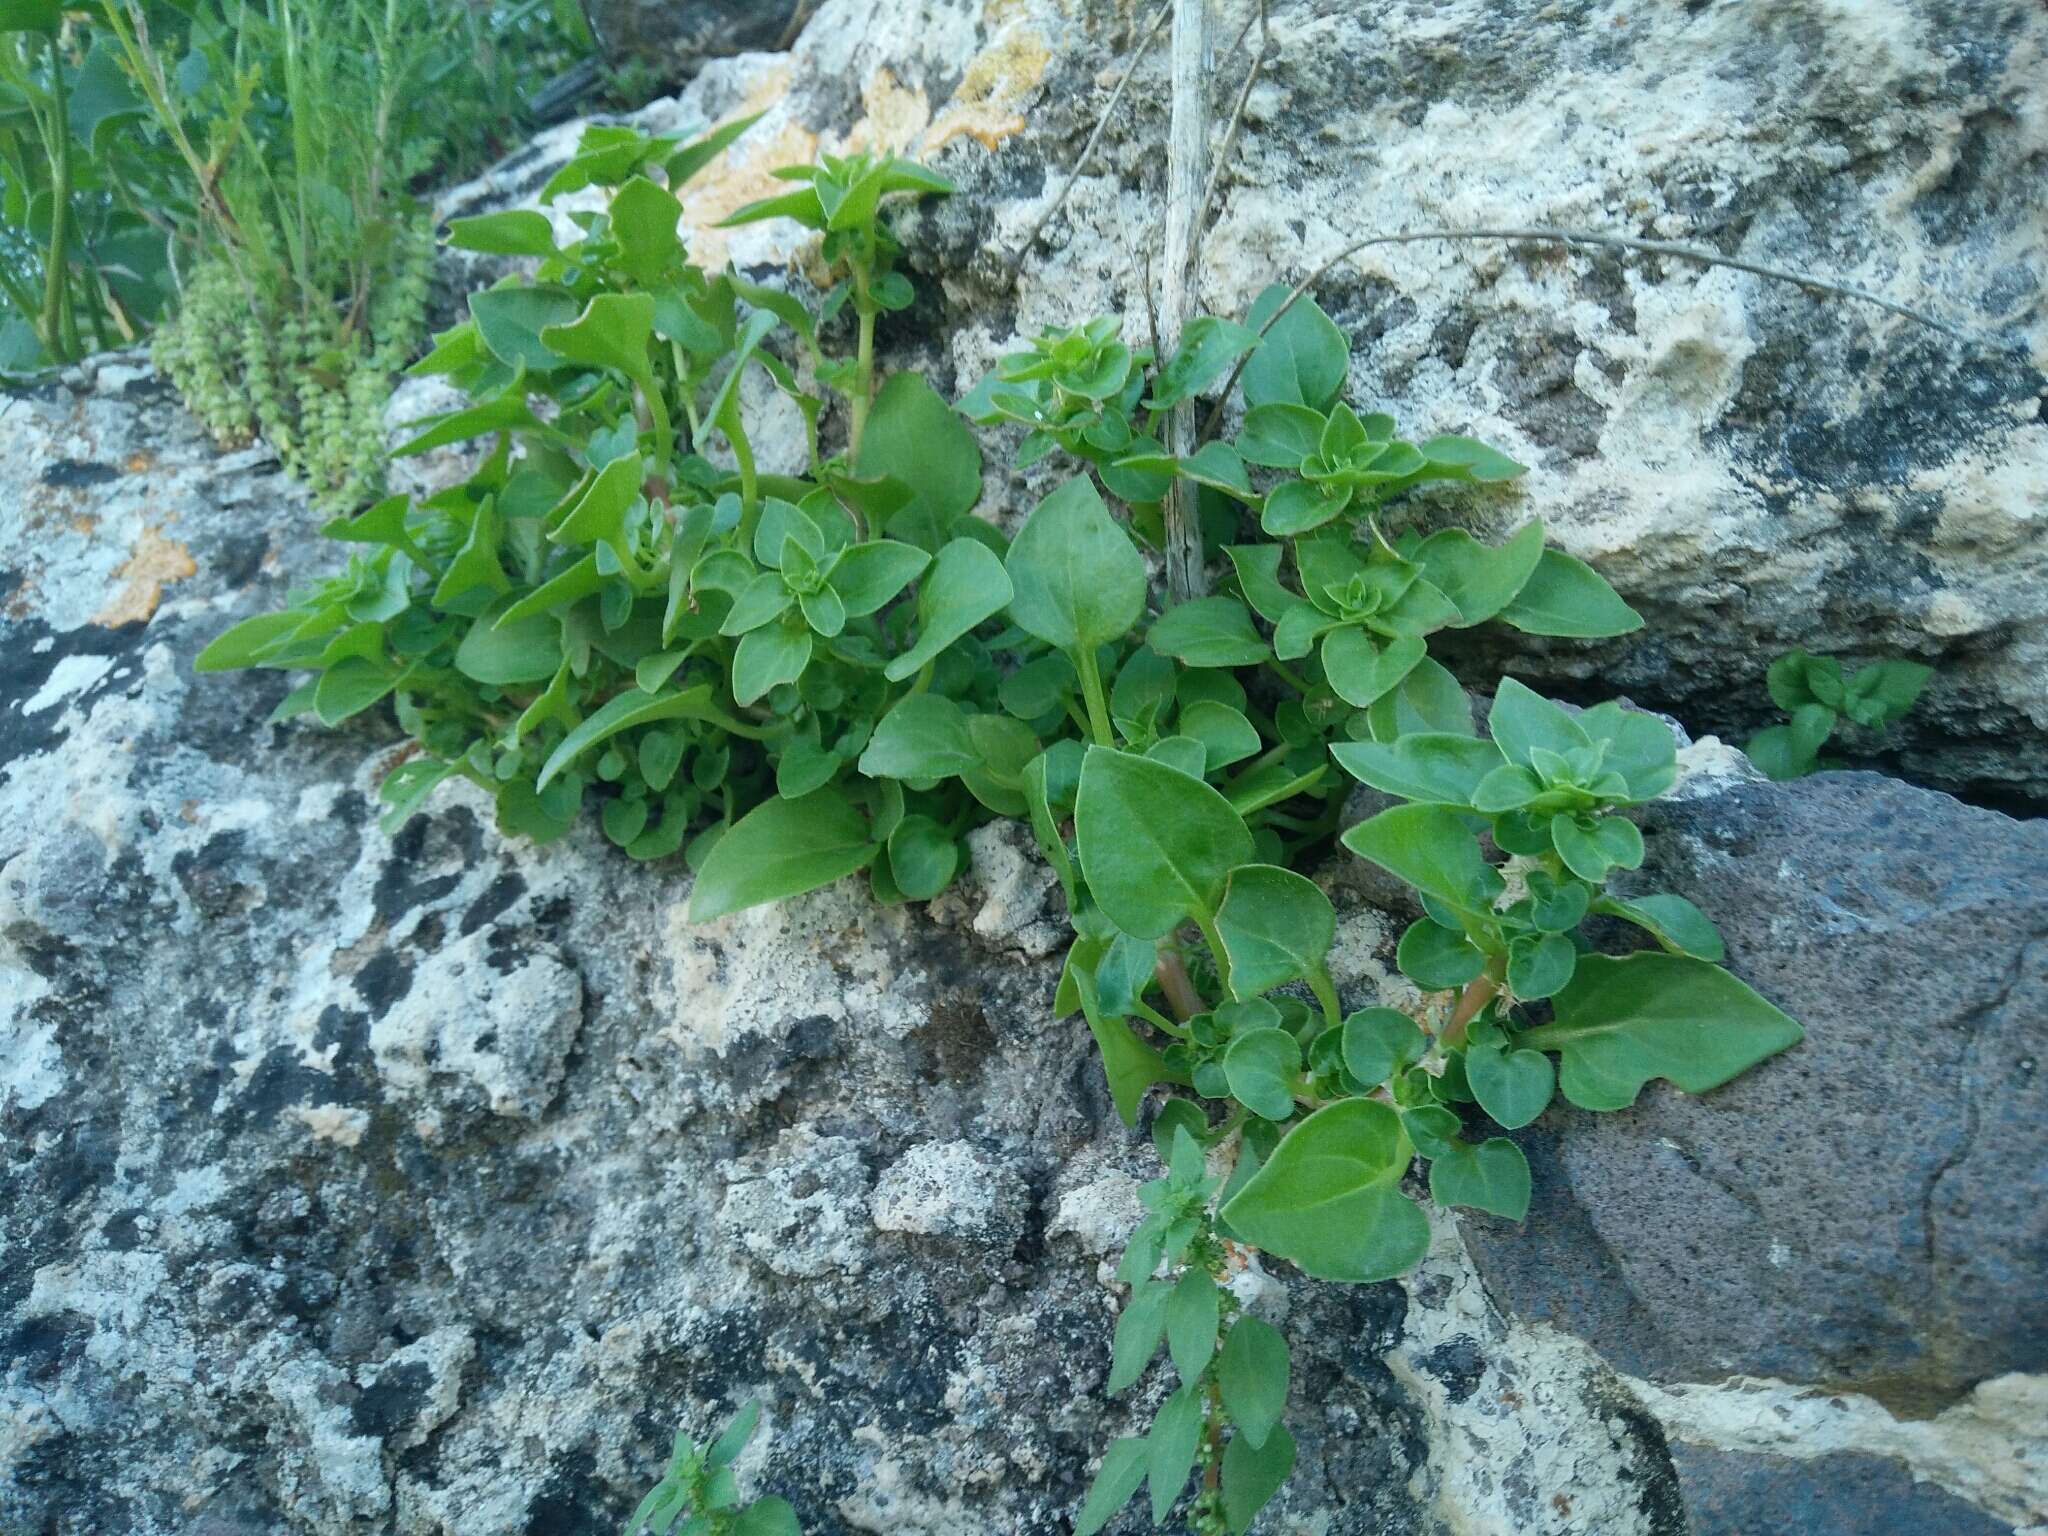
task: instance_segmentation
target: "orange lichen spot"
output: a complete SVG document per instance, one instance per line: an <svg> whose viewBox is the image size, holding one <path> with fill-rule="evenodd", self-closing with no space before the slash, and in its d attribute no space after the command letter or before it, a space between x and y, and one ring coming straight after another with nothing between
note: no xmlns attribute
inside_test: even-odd
<svg viewBox="0 0 2048 1536"><path fill-rule="evenodd" d="M691 258L714 272L725 264L730 234L714 226L744 204L789 192L791 185L770 175L777 166L808 163L816 158L819 138L791 119L770 131L767 123L745 134L684 188L677 189L684 203ZM769 110L788 94L790 67L783 63L763 72L732 117L742 117Z"/></svg>
<svg viewBox="0 0 2048 1536"><path fill-rule="evenodd" d="M146 526L137 540L129 559L115 574L125 584L90 622L112 628L150 619L161 601L163 585L196 575L197 567L186 547L162 536L154 526Z"/></svg>
<svg viewBox="0 0 2048 1536"><path fill-rule="evenodd" d="M910 152L931 123L930 105L922 90L902 84L887 66L878 68L863 87L864 118L849 132L844 147L847 151L868 150L883 154Z"/></svg>
<svg viewBox="0 0 2048 1536"><path fill-rule="evenodd" d="M1013 25L970 62L953 97L932 124L924 146L931 153L957 136L971 136L992 152L1004 138L1022 130L1026 121L1019 109L1025 96L1042 82L1051 55L1042 34L1031 28Z"/></svg>
<svg viewBox="0 0 2048 1536"><path fill-rule="evenodd" d="M147 451L138 451L131 454L124 462L125 471L132 474L144 472L155 464L155 455Z"/></svg>

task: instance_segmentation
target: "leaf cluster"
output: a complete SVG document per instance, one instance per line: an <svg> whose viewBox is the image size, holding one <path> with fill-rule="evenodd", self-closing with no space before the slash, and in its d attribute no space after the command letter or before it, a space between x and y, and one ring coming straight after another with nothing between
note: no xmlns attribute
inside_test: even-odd
<svg viewBox="0 0 2048 1536"><path fill-rule="evenodd" d="M1911 711L1934 672L1924 664L1895 659L1880 660L1846 674L1838 660L1795 650L1776 659L1767 671L1767 686L1773 702L1791 718L1785 723L1766 727L1749 740L1744 752L1770 779L1782 781L1804 776L1822 765L1821 753L1844 717L1854 725L1881 733Z"/></svg>
<svg viewBox="0 0 2048 1536"><path fill-rule="evenodd" d="M759 1403L748 1403L711 1442L696 1443L678 1429L665 1475L637 1506L626 1528L625 1536L771 1536L801 1536L795 1510L782 1497L770 1495L742 1502L732 1467L759 1425Z"/></svg>

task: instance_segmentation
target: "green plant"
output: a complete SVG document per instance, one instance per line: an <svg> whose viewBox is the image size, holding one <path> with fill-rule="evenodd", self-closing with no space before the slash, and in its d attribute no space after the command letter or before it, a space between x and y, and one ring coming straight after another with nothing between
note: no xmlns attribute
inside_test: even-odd
<svg viewBox="0 0 2048 1536"><path fill-rule="evenodd" d="M90 348L128 344L154 322L170 290L166 225L156 211L172 168L166 157L133 130L140 110L107 40L66 19L54 0L16 0L0 5L0 299L15 313L0 329L0 371L13 372L74 359Z"/></svg>
<svg viewBox="0 0 2048 1536"><path fill-rule="evenodd" d="M731 1467L755 1431L759 1417L758 1402L741 1409L712 1442L695 1443L678 1430L666 1474L637 1507L626 1528L626 1535L677 1536L801 1536L794 1509L779 1496L767 1496L742 1504Z"/></svg>
<svg viewBox="0 0 2048 1536"><path fill-rule="evenodd" d="M316 5L303 0L99 0L100 42L149 128L130 127L183 172L157 214L175 233L184 276L181 305L159 334L155 356L195 413L224 444L261 435L327 511L356 511L382 486L382 413L393 375L416 356L423 333L433 245L429 215L411 196L413 186L489 149L511 121L513 63L550 57L536 28L548 18L530 3L479 18L462 6L358 0Z"/></svg>
<svg viewBox="0 0 2048 1536"><path fill-rule="evenodd" d="M1110 1388L1128 1388L1164 1342L1181 1381L1145 1436L1111 1446L1076 1530L1095 1531L1148 1479L1157 1520L1183 1501L1190 1530L1243 1532L1291 1470L1285 1340L1239 1308L1225 1281L1248 1248L1334 1281L1384 1281L1421 1257L1430 1223L1401 1184L1420 1157L1433 1201L1521 1217L1530 1173L1511 1139L1467 1133L1467 1116L1521 1127L1559 1091L1582 1108L1623 1108L1652 1077L1703 1092L1799 1038L1798 1026L1722 968L1713 924L1675 894L1610 894L1608 877L1644 860L1630 810L1672 787L1676 752L1662 723L1612 703L1573 714L1504 678L1482 737L1461 684L1428 651L1432 634L1494 622L1561 639L1625 634L1641 620L1589 565L1548 546L1536 520L1496 547L1443 522L1439 486L1480 497L1523 473L1507 455L1463 435L1404 440L1389 417L1345 402L1350 345L1321 309L1268 290L1243 323L1204 317L1160 360L1102 320L1041 336L968 392L962 414L1022 428L1020 463L1063 452L1076 466L1008 539L976 517L982 462L972 434L918 374L877 375L876 324L912 301L883 200L946 187L903 161L855 157L784 171L793 189L733 218L790 217L817 231L836 281L818 308L687 261L675 193L739 125L694 146L594 128L550 190L596 183L616 190L566 249L532 210L459 223L456 243L538 257L538 275L489 289L420 366L462 383L476 403L427 424L411 451L486 436L494 445L475 476L416 505L395 497L327 530L361 549L343 573L215 640L201 668L259 665L312 672L278 711L338 722L390 696L419 748L382 787L392 825L453 775L492 793L506 831L558 837L591 802L607 835L637 858L684 852L700 922L866 871L878 900L929 899L962 869L961 836L992 816L1024 818L1059 880L1074 931L1054 1006L1087 1019L1124 1121L1165 1085L1154 1131L1167 1166L1126 1255ZM1417 889L1425 915L1402 937L1397 962L1423 994L1346 1009L1327 966L1336 913L1304 874L1340 841ZM1168 490L1192 482L1221 592L1157 593L1144 549L1162 543ZM801 477L758 468L742 379L754 368L794 403L806 429ZM1242 381L1243 427L1181 458L1160 446L1162 415L1232 376ZM1342 832L1348 784L1339 769L1404 802ZM1652 949L1610 957L1595 950L1587 919L1638 929Z"/></svg>
<svg viewBox="0 0 2048 1536"><path fill-rule="evenodd" d="M1794 650L1772 662L1766 682L1772 701L1791 717L1788 723L1767 727L1751 738L1744 751L1767 777L1780 781L1802 777L1822 765L1820 755L1844 715L1852 724L1882 733L1909 713L1934 672L1925 664L1893 659L1879 660L1846 676L1838 660Z"/></svg>

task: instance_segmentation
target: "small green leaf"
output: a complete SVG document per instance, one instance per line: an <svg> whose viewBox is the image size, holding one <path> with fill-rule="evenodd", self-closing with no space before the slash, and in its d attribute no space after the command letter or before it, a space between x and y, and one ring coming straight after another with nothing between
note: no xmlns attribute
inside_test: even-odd
<svg viewBox="0 0 2048 1536"><path fill-rule="evenodd" d="M1125 1126L1135 1126L1143 1096L1152 1083L1177 1079L1167 1069L1159 1052L1139 1038L1122 1021L1105 1016L1099 1004L1092 975L1103 954L1099 941L1078 941L1069 950L1063 982L1070 982L1101 1054L1106 1078L1119 1115Z"/></svg>
<svg viewBox="0 0 2048 1536"><path fill-rule="evenodd" d="M1370 1087L1385 1083L1421 1057L1428 1045L1427 1037L1411 1017L1391 1007L1374 1007L1354 1012L1343 1019L1341 1045L1345 1067L1359 1082Z"/></svg>
<svg viewBox="0 0 2048 1536"><path fill-rule="evenodd" d="M1661 1076L1689 1094L1706 1092L1804 1038L1800 1026L1724 969L1691 957L1645 952L1616 959L1597 955L1582 956L1572 981L1553 1001L1554 1022L1521 1035L1521 1047L1561 1053L1560 1083L1567 1099L1583 1108L1614 1111L1631 1105L1648 1079Z"/></svg>
<svg viewBox="0 0 2048 1536"><path fill-rule="evenodd" d="M1343 513L1350 504L1350 495L1340 490L1332 491L1307 480L1289 480L1275 487L1268 495L1261 514L1261 527L1273 539L1296 537L1328 523Z"/></svg>
<svg viewBox="0 0 2048 1536"><path fill-rule="evenodd" d="M1640 830L1632 823L1619 817L1575 816L1561 813L1552 818L1550 825L1551 840L1570 871L1597 885L1604 880L1613 868L1635 869L1641 865L1645 852Z"/></svg>
<svg viewBox="0 0 2048 1536"><path fill-rule="evenodd" d="M958 538L942 547L920 586L917 602L917 640L913 647L890 662L883 674L892 682L908 678L976 626L1008 605L1014 595L1010 577L994 552L972 538Z"/></svg>
<svg viewBox="0 0 2048 1536"><path fill-rule="evenodd" d="M1505 1129L1515 1129L1533 1122L1548 1105L1554 1091L1555 1075L1548 1057L1539 1051L1493 1042L1471 1044L1464 1056L1467 1081L1480 1107Z"/></svg>
<svg viewBox="0 0 2048 1536"><path fill-rule="evenodd" d="M879 850L861 813L835 789L825 788L795 800L769 799L728 828L704 860L691 893L689 913L691 922L706 922L755 905L776 901L825 886L865 866Z"/></svg>
<svg viewBox="0 0 2048 1536"><path fill-rule="evenodd" d="M685 145L669 158L665 167L667 182L671 188L679 188L696 176L757 122L765 113L753 113L727 122Z"/></svg>
<svg viewBox="0 0 2048 1536"><path fill-rule="evenodd" d="M647 352L653 329L654 301L651 295L605 293L593 297L573 324L545 326L539 337L542 344L569 361L600 368L611 368L635 380L652 378Z"/></svg>
<svg viewBox="0 0 2048 1536"><path fill-rule="evenodd" d="M217 672L260 665L263 654L278 642L290 636L306 622L307 614L304 610L288 609L279 612L260 614L237 623L211 641L194 661L194 671Z"/></svg>
<svg viewBox="0 0 2048 1536"><path fill-rule="evenodd" d="M1275 865L1249 864L1232 870L1216 921L1230 964L1230 991L1241 1001L1292 981L1323 975L1325 960L1334 938L1335 914L1329 899L1319 887L1300 874Z"/></svg>
<svg viewBox="0 0 2048 1536"><path fill-rule="evenodd" d="M1353 776L1372 787L1411 801L1463 808L1471 806L1478 784L1504 764L1499 749L1490 741L1446 733L1420 732L1406 735L1392 743L1338 742L1330 746L1331 755Z"/></svg>
<svg viewBox="0 0 2048 1536"><path fill-rule="evenodd" d="M732 1536L802 1536L800 1524L793 1506L780 1496L767 1495L752 1502L735 1517L732 1527Z"/></svg>
<svg viewBox="0 0 2048 1536"><path fill-rule="evenodd" d="M1186 1484L1198 1449L1204 1422L1203 1399L1197 1384L1185 1384L1163 1403L1147 1436L1147 1471L1154 1524L1162 1524Z"/></svg>
<svg viewBox="0 0 2048 1536"><path fill-rule="evenodd" d="M1513 479L1526 473L1526 467L1496 449L1471 438L1454 435L1442 435L1430 439L1420 445L1420 452L1437 477L1462 479L1480 483L1495 483Z"/></svg>
<svg viewBox="0 0 2048 1536"><path fill-rule="evenodd" d="M1110 1446L1074 1524L1074 1536L1095 1536L1138 1490L1144 1480L1148 1466L1148 1449L1145 1440L1138 1438L1120 1438Z"/></svg>
<svg viewBox="0 0 2048 1536"><path fill-rule="evenodd" d="M752 704L776 686L797 681L808 664L815 645L810 631L774 623L757 628L742 637L734 655L731 677L733 697L741 705Z"/></svg>
<svg viewBox="0 0 2048 1536"><path fill-rule="evenodd" d="M1846 702L1846 688L1840 664L1836 659L1813 656L1800 649L1796 649L1774 660L1767 671L1767 689L1774 703L1789 714L1807 705L1818 704L1832 710L1840 710Z"/></svg>
<svg viewBox="0 0 2048 1536"><path fill-rule="evenodd" d="M760 1403L756 1400L750 1401L738 1410L707 1450L704 1458L706 1465L714 1469L726 1467L735 1462L756 1430L760 1415Z"/></svg>
<svg viewBox="0 0 2048 1536"><path fill-rule="evenodd" d="M399 673L359 656L347 656L321 674L316 684L313 699L314 712L323 725L331 727L372 706L392 691L399 681Z"/></svg>
<svg viewBox="0 0 2048 1536"><path fill-rule="evenodd" d="M634 176L615 193L610 206L611 227L620 247L615 263L641 288L653 288L683 256L679 229L682 211L679 201L667 189L642 176Z"/></svg>
<svg viewBox="0 0 2048 1536"><path fill-rule="evenodd" d="M1461 628L1476 625L1500 613L1519 593L1534 573L1542 555L1544 532L1540 520L1532 520L1498 549L1484 545L1462 529L1445 528L1423 540L1412 555L1429 581L1447 596L1459 611Z"/></svg>
<svg viewBox="0 0 2048 1536"><path fill-rule="evenodd" d="M1563 932L1518 936L1510 945L1507 982L1515 997L1524 1001L1540 1000L1553 994L1568 982L1575 966L1578 950Z"/></svg>
<svg viewBox="0 0 2048 1536"><path fill-rule="evenodd" d="M510 596L493 603L470 625L456 651L453 662L458 671L477 682L502 687L552 678L563 660L561 623L543 613L505 623L503 618L516 604Z"/></svg>
<svg viewBox="0 0 2048 1536"><path fill-rule="evenodd" d="M1279 313L1291 290L1277 282L1260 293L1247 316L1247 325L1255 332L1263 330L1263 342L1248 360L1241 378L1244 399L1252 408L1271 402L1303 405L1319 413L1330 409L1348 382L1350 344L1344 333L1307 295Z"/></svg>
<svg viewBox="0 0 2048 1536"><path fill-rule="evenodd" d="M863 477L889 476L911 490L938 528L946 533L979 502L982 488L982 463L979 445L972 430L916 371L892 373L879 390L863 430L856 470Z"/></svg>
<svg viewBox="0 0 2048 1536"><path fill-rule="evenodd" d="M1220 1295L1216 1283L1200 1268L1190 1268L1174 1287L1165 1304L1164 1317L1169 1354L1184 1384L1197 1382L1214 1354L1220 1311Z"/></svg>
<svg viewBox="0 0 2048 1536"><path fill-rule="evenodd" d="M1499 682L1488 722L1489 732L1508 762L1528 765L1532 749L1542 748L1565 756L1590 745L1590 738L1580 724L1569 713L1509 676Z"/></svg>
<svg viewBox="0 0 2048 1536"><path fill-rule="evenodd" d="M852 545L842 551L830 574L830 584L843 602L847 616L860 617L872 614L892 600L932 562L932 556L913 546L889 540L880 540Z"/></svg>
<svg viewBox="0 0 2048 1536"><path fill-rule="evenodd" d="M1105 1389L1113 1395L1124 1391L1144 1374L1165 1335L1165 1306L1172 1287L1141 1278L1133 1287L1131 1297L1118 1317L1113 1334L1111 1368Z"/></svg>
<svg viewBox="0 0 2048 1536"><path fill-rule="evenodd" d="M1316 1278L1363 1284L1393 1277L1417 1263L1428 1245L1429 1225L1422 1212L1399 1192L1399 1182L1411 1159L1411 1148L1396 1111L1382 1102L1353 1098L1327 1105L1296 1126L1252 1179L1223 1207L1222 1214L1244 1241L1293 1263Z"/></svg>
<svg viewBox="0 0 2048 1536"><path fill-rule="evenodd" d="M1424 894L1466 911L1486 911L1505 888L1499 873L1486 863L1476 837L1454 812L1435 805L1402 805L1386 810L1346 832L1341 840L1349 850L1383 867Z"/></svg>
<svg viewBox="0 0 2048 1536"><path fill-rule="evenodd" d="M1224 1449L1221 1474L1225 1521L1231 1536L1244 1536L1259 1513L1286 1482L1293 1469L1297 1453L1295 1442L1285 1426L1275 1426L1262 1445L1254 1445L1247 1435L1234 1435Z"/></svg>
<svg viewBox="0 0 2048 1536"><path fill-rule="evenodd" d="M1300 1047L1292 1034L1281 1028L1259 1028L1235 1036L1224 1058L1224 1072L1232 1095L1254 1113L1268 1120L1281 1121L1290 1118L1296 1110L1294 1095L1301 1073Z"/></svg>
<svg viewBox="0 0 2048 1536"><path fill-rule="evenodd" d="M1082 770L1075 819L1084 875L1101 908L1120 929L1142 938L1161 938L1191 914L1212 919L1221 903L1230 870L1252 860L1252 839L1240 816L1216 790L1200 780L1143 757L1090 746Z"/></svg>
<svg viewBox="0 0 2048 1536"><path fill-rule="evenodd" d="M1628 786L1630 800L1637 802L1651 801L1669 790L1677 778L1676 742L1665 720L1638 710L1625 708L1617 701L1609 701L1582 711L1576 722L1590 739L1604 744L1601 768L1620 773Z"/></svg>
<svg viewBox="0 0 2048 1536"><path fill-rule="evenodd" d="M1326 422L1320 412L1296 403L1276 402L1254 406L1248 411L1236 445L1244 460L1269 467L1298 471L1305 460L1315 456Z"/></svg>
<svg viewBox="0 0 2048 1536"><path fill-rule="evenodd" d="M1153 650L1192 667L1219 668L1254 666L1270 658L1271 652L1255 630L1245 605L1230 597L1214 596L1190 600L1167 609L1148 631L1147 642Z"/></svg>
<svg viewBox="0 0 2048 1536"><path fill-rule="evenodd" d="M1284 1415L1289 1382L1290 1352L1284 1336L1275 1328L1253 1315L1239 1315L1226 1338L1218 1360L1217 1378L1226 1411L1239 1434L1256 1446L1263 1446Z"/></svg>
<svg viewBox="0 0 2048 1536"><path fill-rule="evenodd" d="M1342 699L1355 707L1365 708L1393 689L1426 656L1426 642L1418 636L1402 636L1384 642L1360 626L1348 625L1329 630L1322 638L1321 657L1329 684Z"/></svg>
<svg viewBox="0 0 2048 1536"><path fill-rule="evenodd" d="M1230 546L1225 549L1237 573L1240 588L1246 600L1261 617L1276 626L1290 610L1306 605L1279 582L1278 571L1285 549L1278 544L1263 543L1249 546Z"/></svg>
<svg viewBox="0 0 2048 1536"><path fill-rule="evenodd" d="M1693 902L1673 893L1657 893L1622 899L1606 894L1593 903L1593 910L1621 918L1645 929L1669 952L1685 954L1711 962L1723 961L1726 949L1716 926Z"/></svg>
<svg viewBox="0 0 2048 1536"><path fill-rule="evenodd" d="M1517 1145L1506 1138L1494 1137L1477 1146L1459 1142L1431 1161L1429 1175L1431 1198L1441 1206L1465 1206L1520 1222L1526 1215L1531 1195L1531 1175L1525 1156Z"/></svg>
<svg viewBox="0 0 2048 1536"><path fill-rule="evenodd" d="M488 254L516 256L548 256L556 253L551 221L545 215L532 209L513 209L477 216L456 218L449 221L447 243L453 247Z"/></svg>
<svg viewBox="0 0 2048 1536"><path fill-rule="evenodd" d="M566 289L538 284L494 288L469 295L469 307L482 343L500 361L511 367L523 366L532 371L541 372L564 366L565 359L541 341L541 330L574 321L579 309L575 296Z"/></svg>
<svg viewBox="0 0 2048 1536"><path fill-rule="evenodd" d="M891 832L886 842L891 872L902 895L911 900L929 900L938 895L953 880L960 863L959 845L948 830L927 816L905 816Z"/></svg>
<svg viewBox="0 0 2048 1536"><path fill-rule="evenodd" d="M1411 733L1427 733L1474 736L1471 703L1463 687L1447 669L1427 656L1398 686L1368 710L1368 724L1373 740L1390 744Z"/></svg>
<svg viewBox="0 0 2048 1536"><path fill-rule="evenodd" d="M1460 988L1477 977L1485 967L1486 955L1473 945L1461 929L1446 927L1425 916L1406 929L1397 948L1397 965L1401 972L1426 992Z"/></svg>
<svg viewBox="0 0 2048 1536"><path fill-rule="evenodd" d="M1012 544L1005 565L1015 591L1008 608L1013 621L1035 637L1069 652L1087 650L1119 640L1135 625L1143 611L1146 588L1145 562L1127 534L1112 520L1089 478L1079 477L1068 481L1037 504Z"/></svg>
<svg viewBox="0 0 2048 1536"><path fill-rule="evenodd" d="M1159 370L1150 396L1144 403L1149 410L1165 410L1193 397L1223 376L1239 358L1261 343L1256 332L1216 316L1199 316L1187 324L1175 349Z"/></svg>
<svg viewBox="0 0 2048 1536"><path fill-rule="evenodd" d="M1582 638L1604 638L1628 633L1643 626L1641 616L1628 606L1600 575L1584 562L1555 549L1545 549L1530 579L1498 616L1505 622L1529 634Z"/></svg>
<svg viewBox="0 0 2048 1536"><path fill-rule="evenodd" d="M1212 774L1258 753L1264 744L1256 729L1241 710L1222 702L1205 699L1183 705L1178 718L1178 730L1201 743L1204 749L1206 773Z"/></svg>
<svg viewBox="0 0 2048 1536"><path fill-rule="evenodd" d="M634 687L614 697L570 732L549 757L536 782L536 790L545 790L551 781L584 752L620 732L642 724L681 718L701 717L710 703L710 687L702 685L668 694L649 695Z"/></svg>
<svg viewBox="0 0 2048 1536"><path fill-rule="evenodd" d="M980 764L969 730L968 716L954 700L928 692L903 697L878 723L858 765L863 775L925 782L964 773Z"/></svg>

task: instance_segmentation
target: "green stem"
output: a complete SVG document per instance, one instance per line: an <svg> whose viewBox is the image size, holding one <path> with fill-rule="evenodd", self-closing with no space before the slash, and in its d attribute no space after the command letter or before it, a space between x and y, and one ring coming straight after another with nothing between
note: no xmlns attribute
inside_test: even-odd
<svg viewBox="0 0 2048 1536"><path fill-rule="evenodd" d="M874 396L874 372L873 347L875 311L868 294L868 274L866 264L857 262L853 265L854 301L858 315L857 382L851 405L848 457L857 474L864 429Z"/></svg>
<svg viewBox="0 0 2048 1536"><path fill-rule="evenodd" d="M756 741L771 741L788 734L788 728L770 729L748 725L730 716L713 706L704 706L703 718L732 734Z"/></svg>
<svg viewBox="0 0 2048 1536"><path fill-rule="evenodd" d="M742 510L740 531L742 549L751 555L754 534L761 512L756 463L749 438L735 407L725 425L726 434L732 446L741 481Z"/></svg>
<svg viewBox="0 0 2048 1536"><path fill-rule="evenodd" d="M1096 744L1106 747L1114 747L1114 738L1099 670L1093 648L1084 646L1069 653L1082 685L1090 723L1090 732Z"/></svg>
<svg viewBox="0 0 2048 1536"><path fill-rule="evenodd" d="M1340 1003L1333 985L1325 968L1319 966L1306 979L1308 985L1322 1007L1327 1021L1333 1027L1340 1026L1342 1021Z"/></svg>
<svg viewBox="0 0 2048 1536"><path fill-rule="evenodd" d="M1139 1016L1163 1032L1183 1040L1188 1038L1188 1031L1180 1025L1173 1022L1141 1000L1137 1000L1134 1005Z"/></svg>
<svg viewBox="0 0 2048 1536"><path fill-rule="evenodd" d="M659 476L664 482L668 481L674 438L672 421L657 378L650 369L644 378L638 381L640 398L644 402L649 418Z"/></svg>
<svg viewBox="0 0 2048 1536"><path fill-rule="evenodd" d="M916 675L909 691L909 695L916 695L927 691L931 683L935 671L936 657L932 657L925 662Z"/></svg>
<svg viewBox="0 0 2048 1536"><path fill-rule="evenodd" d="M1310 691L1307 683L1291 668L1276 658L1268 661L1266 665L1273 673L1297 692L1305 695Z"/></svg>
<svg viewBox="0 0 2048 1536"><path fill-rule="evenodd" d="M63 62L58 33L53 30L48 35L48 51L51 73L51 104L45 142L50 157L52 180L51 238L46 262L45 287L40 328L45 349L57 360L66 359L66 328L69 221L72 175L68 113L63 80Z"/></svg>
<svg viewBox="0 0 2048 1536"><path fill-rule="evenodd" d="M1213 918L1197 912L1194 919L1211 954L1212 960L1216 968L1220 990L1227 995L1230 991L1230 966L1228 956Z"/></svg>

